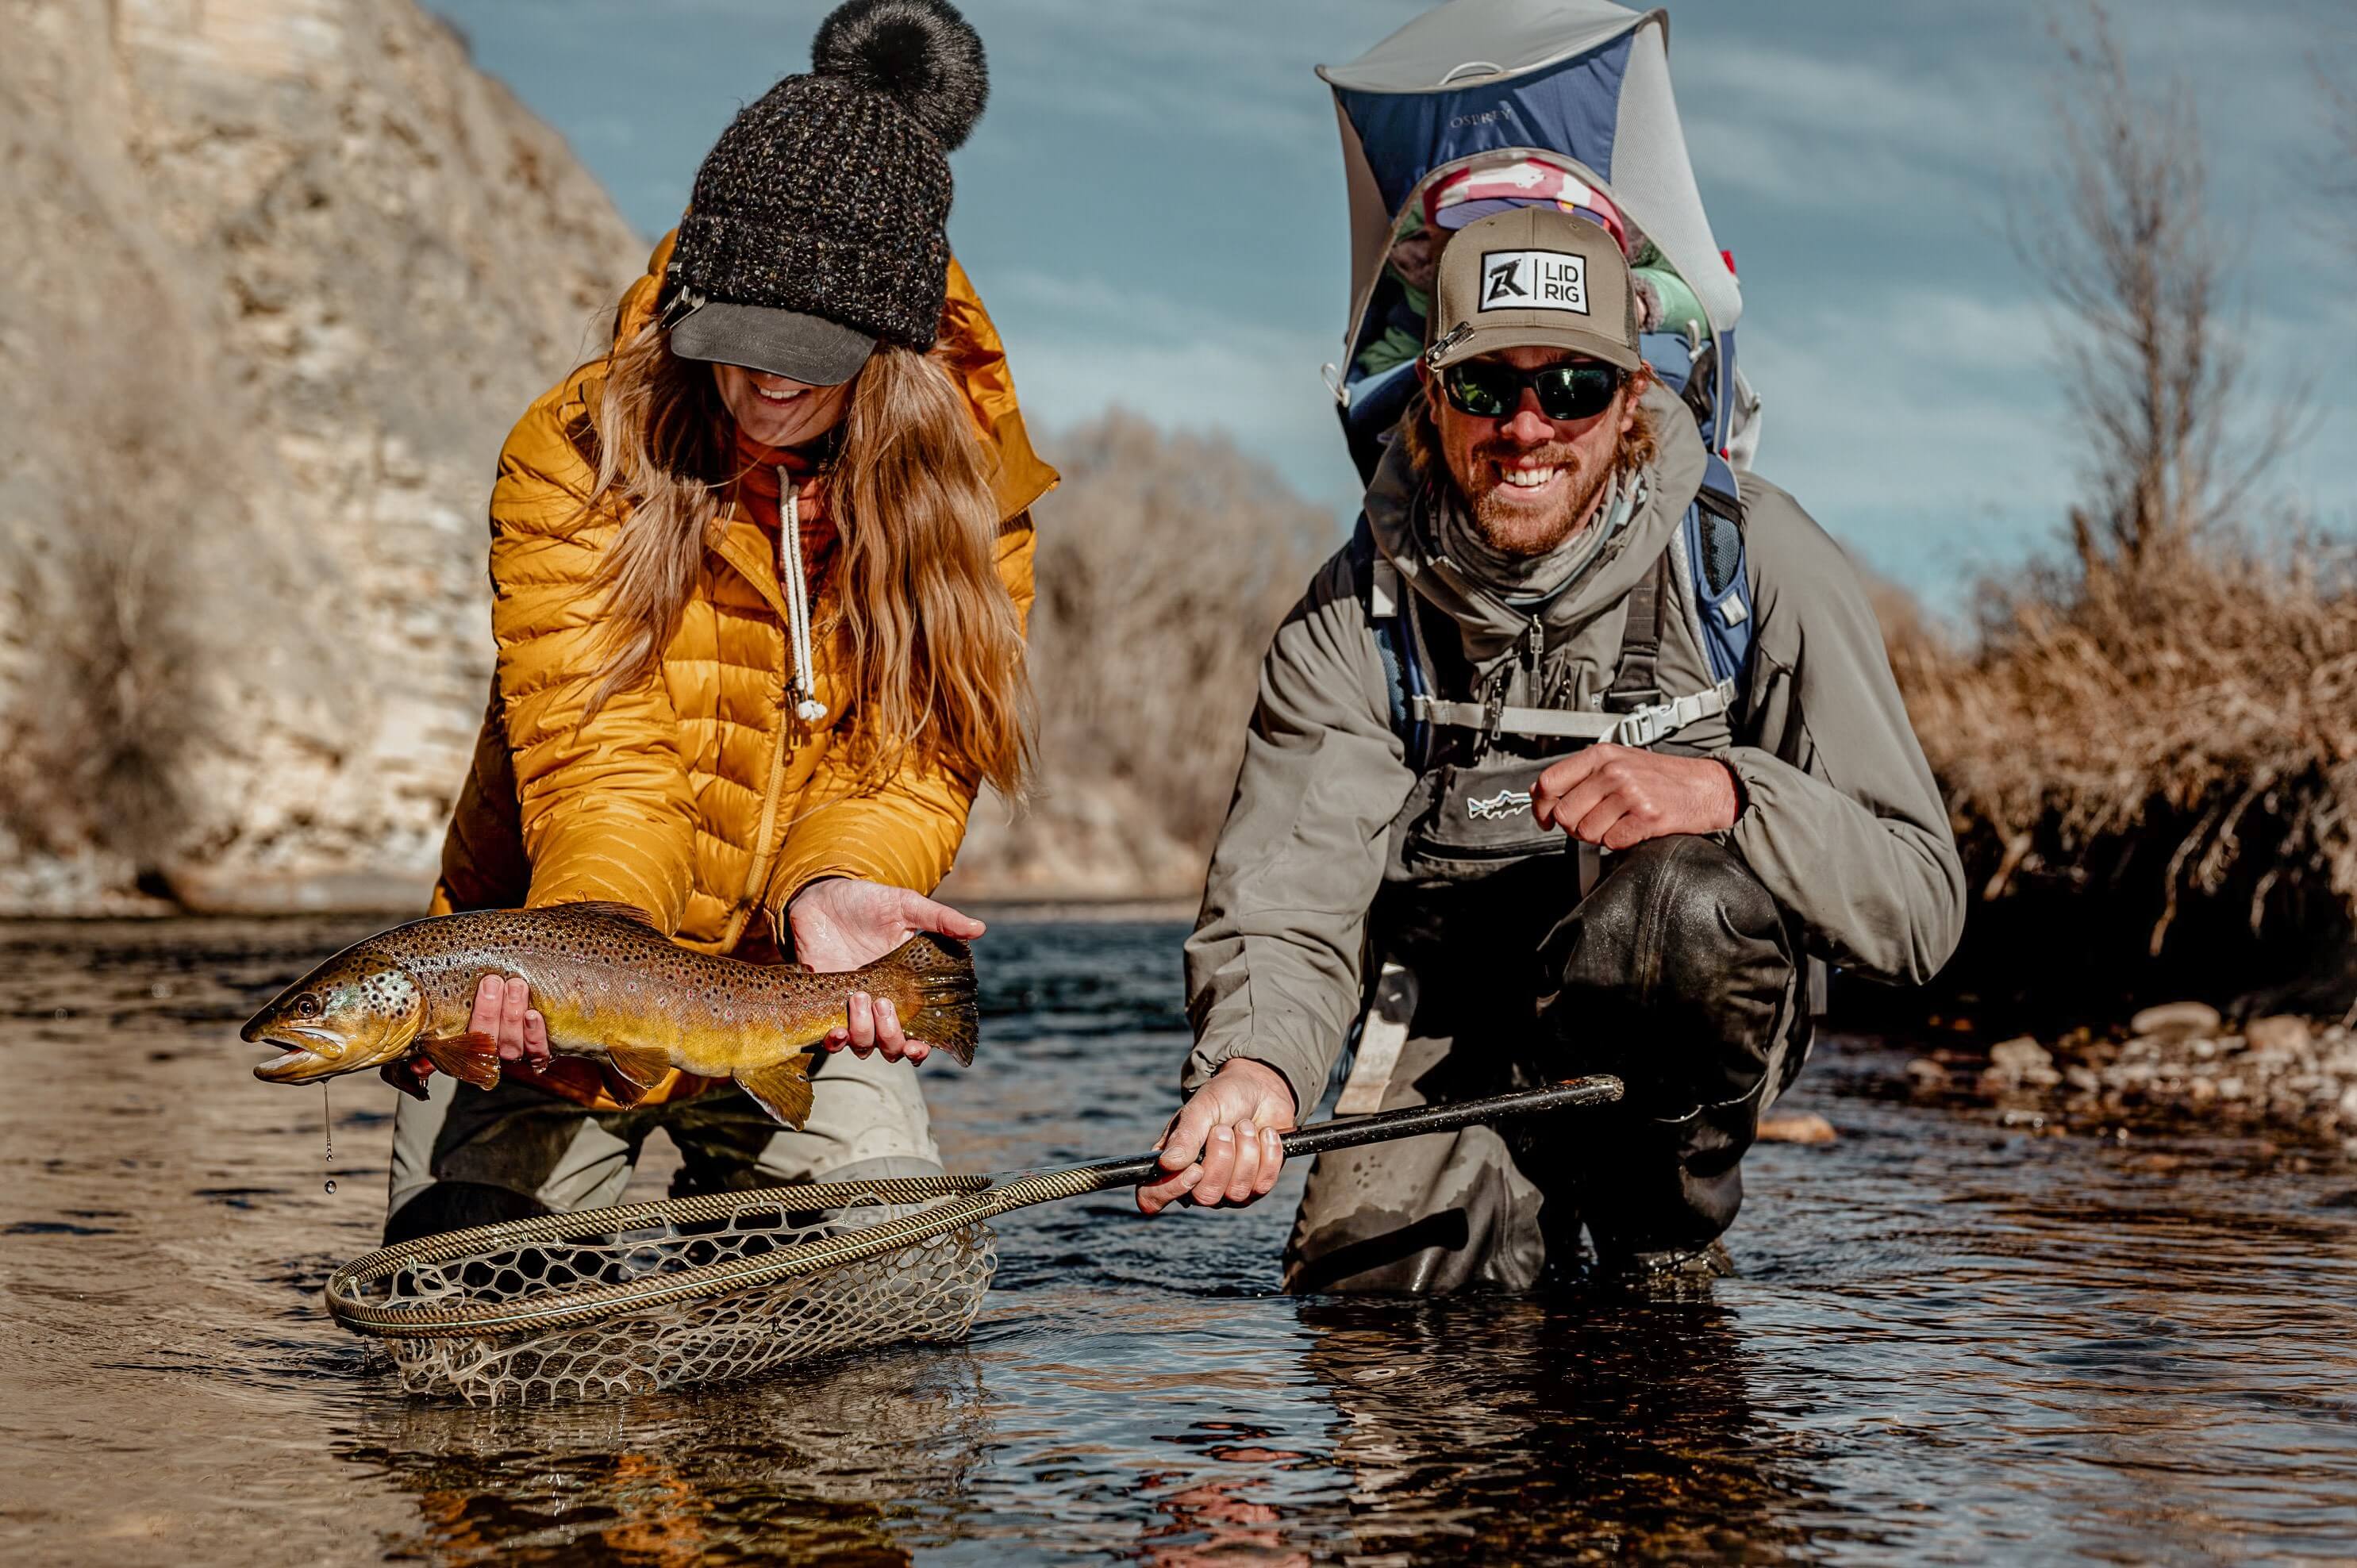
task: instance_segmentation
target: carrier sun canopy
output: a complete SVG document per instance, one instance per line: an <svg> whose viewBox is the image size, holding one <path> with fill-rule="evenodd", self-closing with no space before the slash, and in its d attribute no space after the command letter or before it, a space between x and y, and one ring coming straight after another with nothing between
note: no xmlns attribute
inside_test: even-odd
<svg viewBox="0 0 2357 1568"><path fill-rule="evenodd" d="M1388 269L1394 245L1421 231L1420 204L1426 187L1458 171L1531 150L1570 163L1641 232L1697 305L1704 347L1731 373L1715 377L1717 445L1727 446L1737 424L1731 333L1742 311L1739 287L1714 237L1697 189L1669 78L1666 12L1640 13L1602 0L1451 0L1416 17L1351 64L1318 69L1335 93L1344 151L1351 224L1352 308L1339 391L1355 453L1366 467L1373 423L1404 403L1403 365L1383 364L1368 348L1401 327L1399 279Z"/></svg>

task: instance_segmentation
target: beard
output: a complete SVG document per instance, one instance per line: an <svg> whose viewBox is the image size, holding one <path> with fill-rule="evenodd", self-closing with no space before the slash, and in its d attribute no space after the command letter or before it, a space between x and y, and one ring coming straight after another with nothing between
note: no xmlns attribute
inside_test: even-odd
<svg viewBox="0 0 2357 1568"><path fill-rule="evenodd" d="M1477 490L1459 481L1459 489L1467 495L1473 530L1491 548L1510 556L1534 557L1546 554L1564 543L1588 516L1610 476L1609 465L1585 465L1574 446L1558 443L1533 452L1512 444L1493 443L1474 449L1476 473L1495 476L1492 461L1501 465L1529 456L1560 468L1566 478L1565 500L1538 512L1514 503L1512 488L1500 477Z"/></svg>

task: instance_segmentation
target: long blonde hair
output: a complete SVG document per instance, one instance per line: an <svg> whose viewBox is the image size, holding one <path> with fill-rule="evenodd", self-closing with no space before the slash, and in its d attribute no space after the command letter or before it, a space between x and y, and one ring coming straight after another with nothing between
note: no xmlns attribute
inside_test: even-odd
<svg viewBox="0 0 2357 1568"><path fill-rule="evenodd" d="M883 345L857 375L840 431L839 453L825 479L825 507L842 539L833 607L814 630L823 638L840 628L850 645L848 740L864 777L878 783L909 761L943 766L1018 795L1029 763L1028 680L1020 620L994 565L999 520L987 451L950 375L927 355ZM737 466L733 425L707 365L674 357L662 327L650 322L621 345L582 390L596 448L597 480L584 510L619 509L624 519L603 568L609 650L590 707L653 672L699 583L707 533Z"/></svg>

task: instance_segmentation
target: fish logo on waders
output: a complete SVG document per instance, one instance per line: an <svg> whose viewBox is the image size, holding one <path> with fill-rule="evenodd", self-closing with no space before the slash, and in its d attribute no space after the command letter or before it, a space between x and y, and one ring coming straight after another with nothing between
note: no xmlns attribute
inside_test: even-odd
<svg viewBox="0 0 2357 1568"><path fill-rule="evenodd" d="M1475 821L1490 821L1505 819L1531 808L1532 799L1530 792L1503 789L1492 797L1467 800L1466 808L1469 817Z"/></svg>

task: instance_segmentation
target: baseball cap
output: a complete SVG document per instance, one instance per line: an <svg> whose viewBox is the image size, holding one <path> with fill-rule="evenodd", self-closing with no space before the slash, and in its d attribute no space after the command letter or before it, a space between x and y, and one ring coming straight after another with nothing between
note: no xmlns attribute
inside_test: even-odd
<svg viewBox="0 0 2357 1568"><path fill-rule="evenodd" d="M1559 348L1632 371L1640 366L1637 306L1626 260L1608 230L1551 206L1532 206L1485 216L1457 231L1443 250L1437 269L1425 361L1434 371L1472 357L1518 346Z"/></svg>
<svg viewBox="0 0 2357 1568"><path fill-rule="evenodd" d="M671 352L684 359L737 365L816 386L834 386L851 379L864 365L877 344L876 337L815 315L777 307L705 300L686 310L670 326Z"/></svg>

